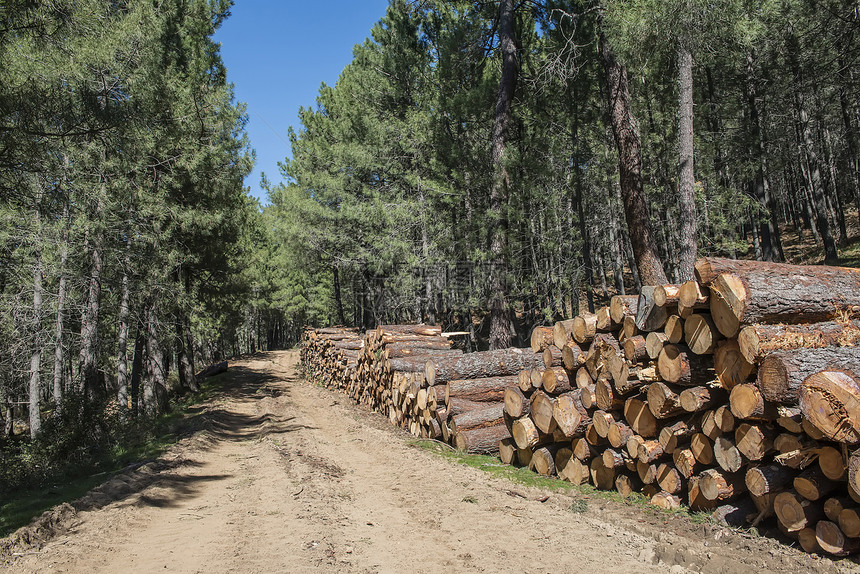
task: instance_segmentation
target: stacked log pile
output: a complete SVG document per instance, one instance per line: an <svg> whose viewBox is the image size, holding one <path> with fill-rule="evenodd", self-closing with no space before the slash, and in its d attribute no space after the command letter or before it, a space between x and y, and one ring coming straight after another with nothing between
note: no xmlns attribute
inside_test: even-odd
<svg viewBox="0 0 860 574"><path fill-rule="evenodd" d="M531 348L466 354L450 353L450 347L421 347L418 337L440 340L439 333L421 334L392 327L365 333L308 331L302 359L310 376L345 391L415 434L441 439L469 452L498 453L501 460L579 484L645 494L654 505L707 510L728 524L761 526L769 522L808 550L842 556L860 549L860 353L860 270L705 258L696 263L696 280L681 285L644 286L640 294L613 297L609 306L532 331ZM416 351L397 358L404 337L416 338Z"/></svg>
<svg viewBox="0 0 860 574"><path fill-rule="evenodd" d="M505 392L504 418L512 437L501 440L500 456L505 463L525 465L543 474L622 493L641 492L659 506L673 508L685 504L696 510L707 510L731 525L760 525L767 520L807 550L841 556L860 550L860 389L860 295L860 270L818 266L802 266L705 258L696 263L696 282L643 288L638 296L613 296L610 306L554 324L552 335L533 338L533 350L543 352L547 364L541 372L524 371Z"/></svg>

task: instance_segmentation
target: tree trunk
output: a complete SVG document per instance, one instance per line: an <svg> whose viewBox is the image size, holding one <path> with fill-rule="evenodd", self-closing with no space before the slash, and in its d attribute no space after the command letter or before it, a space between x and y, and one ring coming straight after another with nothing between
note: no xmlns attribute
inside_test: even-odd
<svg viewBox="0 0 860 574"><path fill-rule="evenodd" d="M92 398L101 394L104 386L99 383L98 360L99 336L98 326L101 292L101 278L103 266L103 232L99 229L95 234L91 251L90 274L88 280L87 294L81 319L81 339L80 362L81 387L87 396ZM100 200L96 215L100 216L103 210Z"/></svg>
<svg viewBox="0 0 860 574"><path fill-rule="evenodd" d="M60 410L64 393L63 382L63 370L65 359L65 352L63 344L63 332L64 326L67 284L66 269L68 249L69 210L68 203L64 202L62 221L64 226L61 242L57 300L57 308L55 326L53 382L53 396L56 412Z"/></svg>
<svg viewBox="0 0 860 574"><path fill-rule="evenodd" d="M129 259L130 237L126 245L126 253L124 259L125 269L122 277L117 350L117 396L119 413L121 418L128 418L128 390L127 353L129 326L129 282L128 271L130 263Z"/></svg>
<svg viewBox="0 0 860 574"><path fill-rule="evenodd" d="M159 413L159 396L163 391L165 380L163 353L158 338L157 314L154 303L150 303L146 313L145 326L146 371L143 383L143 407L145 415L151 417Z"/></svg>
<svg viewBox="0 0 860 574"><path fill-rule="evenodd" d="M490 212L492 223L490 248L492 260L490 284L490 349L503 349L510 346L512 335L507 305L507 234L508 228L507 207L510 184L510 177L505 165L508 128L517 80L518 70L514 24L514 0L501 0L499 8L499 47L502 58L502 72L497 93L492 136L492 158L494 170L490 199Z"/></svg>
<svg viewBox="0 0 860 574"><path fill-rule="evenodd" d="M34 267L33 294L33 336L31 342L33 346L30 364L29 395L29 419L31 439L36 439L41 430L40 396L41 392L41 368L42 346L41 321L43 297L43 281L41 252L37 251L35 256ZM37 230L39 223L39 213L37 207L36 218Z"/></svg>
<svg viewBox="0 0 860 574"><path fill-rule="evenodd" d="M632 114L626 69L617 60L602 30L600 34L600 45L607 88L608 105L614 139L619 153L620 185L626 220L637 268L643 285L656 285L668 283L662 264L657 255L656 245L651 227L641 174L641 146L638 127Z"/></svg>
<svg viewBox="0 0 860 574"><path fill-rule="evenodd" d="M679 62L679 157L680 161L679 184L680 230L680 254L678 279L682 282L692 279L697 249L697 219L694 186L695 181L694 176L693 80L692 71L693 62L691 53L682 40L679 44L678 56Z"/></svg>

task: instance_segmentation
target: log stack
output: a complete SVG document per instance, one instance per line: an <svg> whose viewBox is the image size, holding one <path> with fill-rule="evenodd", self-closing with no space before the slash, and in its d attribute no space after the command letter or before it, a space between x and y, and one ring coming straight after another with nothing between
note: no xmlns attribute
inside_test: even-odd
<svg viewBox="0 0 860 574"><path fill-rule="evenodd" d="M555 324L551 346L542 349L548 362L542 373L522 373L505 394L505 421L512 435L500 444L501 460L579 484L590 483L598 488L643 493L656 505L671 508L683 503L696 510L710 510L721 521L734 525L770 523L807 547L841 556L860 550L860 345L860 271L854 269L703 258L696 263L696 282L643 288L639 296L614 296L609 306ZM548 338L543 333L532 341L533 349ZM541 388L541 381L551 381L552 389Z"/></svg>
<svg viewBox="0 0 860 574"><path fill-rule="evenodd" d="M860 270L705 258L696 262L696 280L682 284L644 287L639 295L615 296L607 307L534 330L530 348L455 355L447 348L425 349L402 360L393 356L395 337L440 337L392 329L364 334L308 332L302 358L309 376L343 390L418 435L443 439L469 452L498 453L504 463L526 466L539 473L624 494L641 492L657 506L711 511L718 520L734 525L773 526L808 550L842 556L860 551L860 345Z"/></svg>

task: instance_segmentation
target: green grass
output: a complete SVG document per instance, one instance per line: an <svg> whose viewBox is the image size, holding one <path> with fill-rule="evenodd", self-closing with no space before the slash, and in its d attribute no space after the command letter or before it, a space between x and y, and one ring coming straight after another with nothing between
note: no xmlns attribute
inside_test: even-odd
<svg viewBox="0 0 860 574"><path fill-rule="evenodd" d="M495 478L504 479L523 486L553 491L559 491L574 498L569 509L572 513L587 513L589 500L605 500L624 505L638 507L643 511L665 518L676 517L686 518L698 524L712 521L709 512L694 512L685 507L674 510L667 510L651 505L648 498L638 493L634 493L625 498L615 491L598 490L591 485L577 485L552 477L541 476L525 467L516 467L504 464L497 458L491 456L466 454L437 441L417 439L410 441L411 445L431 452L452 462L480 470Z"/></svg>
<svg viewBox="0 0 860 574"><path fill-rule="evenodd" d="M172 410L147 423L128 436L126 442L115 445L111 451L103 453L87 466L73 469L71 478L67 473L58 474L50 480L47 486L31 489L21 489L8 493L0 494L0 537L4 537L30 522L33 518L61 503L76 500L132 463L155 459L164 453L180 439L198 428L196 423L200 413L190 410L195 405L215 398L225 382L224 374L204 379L200 392L183 397L174 402Z"/></svg>

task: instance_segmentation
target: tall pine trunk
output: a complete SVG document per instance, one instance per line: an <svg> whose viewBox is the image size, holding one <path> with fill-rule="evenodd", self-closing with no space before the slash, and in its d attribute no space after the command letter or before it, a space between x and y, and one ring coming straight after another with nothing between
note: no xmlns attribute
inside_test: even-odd
<svg viewBox="0 0 860 574"><path fill-rule="evenodd" d="M41 321L43 297L43 278L41 253L37 250L35 255L33 279L33 336L31 340L33 347L30 363L29 396L29 419L31 439L35 439L41 431L40 397L41 393L41 370L42 344ZM36 224L39 225L39 215L37 207L36 218Z"/></svg>
<svg viewBox="0 0 860 574"><path fill-rule="evenodd" d="M98 362L99 339L98 324L101 294L101 285L103 266L103 232L100 228L94 232L86 299L81 318L81 346L80 355L81 387L87 397L91 399L102 393L103 389L99 381ZM100 196L94 217L95 221L100 221L104 214L103 200ZM104 186L100 193L104 194Z"/></svg>
<svg viewBox="0 0 860 574"><path fill-rule="evenodd" d="M490 349L509 348L512 334L507 304L507 236L508 226L507 207L510 178L505 165L505 156L511 112L518 74L518 66L514 25L514 0L501 0L499 8L499 47L502 57L502 72L497 92L492 139L493 178L490 197L491 222L492 226L490 248L492 262L490 282L490 328L489 341Z"/></svg>
<svg viewBox="0 0 860 574"><path fill-rule="evenodd" d="M126 244L126 251L124 257L124 267L121 284L121 298L120 302L116 368L117 372L117 396L119 413L121 418L125 419L128 415L128 373L127 369L128 359L127 355L129 324L129 278L128 274L129 264L130 236Z"/></svg>
<svg viewBox="0 0 860 574"><path fill-rule="evenodd" d="M57 306L55 324L54 355L53 382L53 396L55 407L55 412L60 413L64 393L63 374L65 359L65 352L63 342L63 336L65 317L66 294L67 286L66 268L68 252L69 209L68 202L64 202L62 223L63 227L60 249L60 259L57 298Z"/></svg>
<svg viewBox="0 0 860 574"><path fill-rule="evenodd" d="M682 282L692 280L697 251L697 218L695 198L693 119L693 79L692 72L693 62L691 53L682 40L679 44L678 56L679 74L679 158L680 162L679 177L680 234L678 280Z"/></svg>
<svg viewBox="0 0 860 574"><path fill-rule="evenodd" d="M609 113L614 138L619 155L620 184L625 216L636 263L641 280L645 285L658 285L667 283L665 272L658 256L649 216L642 180L641 144L638 128L632 114L626 69L617 60L601 28L600 33L600 45L606 82Z"/></svg>

